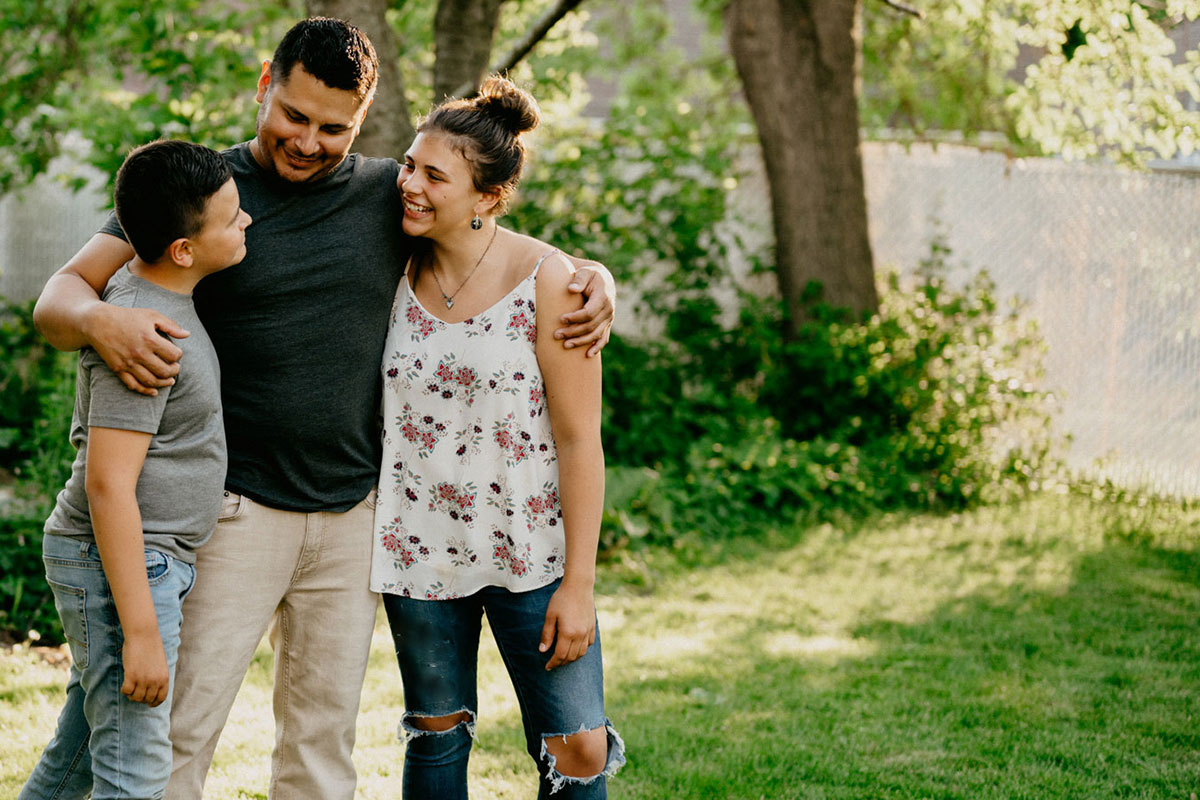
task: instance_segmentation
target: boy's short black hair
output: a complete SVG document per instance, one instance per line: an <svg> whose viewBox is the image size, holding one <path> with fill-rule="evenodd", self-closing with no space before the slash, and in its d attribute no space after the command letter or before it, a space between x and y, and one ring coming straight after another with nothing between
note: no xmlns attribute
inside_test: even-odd
<svg viewBox="0 0 1200 800"><path fill-rule="evenodd" d="M204 146L177 140L161 140L135 148L128 156L117 173L114 194L117 219L138 256L149 264L161 258L168 245L177 239L195 235L203 226L208 199L232 178L230 167L222 155Z"/></svg>
<svg viewBox="0 0 1200 800"><path fill-rule="evenodd" d="M272 59L271 76L273 81L285 84L297 62L308 72L331 88L352 91L360 98L367 98L374 90L378 73L378 57L368 37L358 28L342 20L324 17L312 17L299 22L287 32L277 47Z"/></svg>

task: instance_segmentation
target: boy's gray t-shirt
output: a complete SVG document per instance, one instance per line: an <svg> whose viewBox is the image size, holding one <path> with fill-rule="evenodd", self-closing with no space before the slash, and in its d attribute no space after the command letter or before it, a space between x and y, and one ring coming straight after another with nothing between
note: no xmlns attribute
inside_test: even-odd
<svg viewBox="0 0 1200 800"><path fill-rule="evenodd" d="M130 391L90 347L81 352L77 376L75 405L70 438L77 451L71 474L45 526L45 532L86 541L95 541L85 486L89 428L102 427L151 433L152 437L136 489L145 546L194 564L194 552L215 530L228 460L220 403L220 370L215 350L194 309L191 296L175 293L138 277L123 267L110 281L102 298L113 305L154 309L175 320L191 333L186 339L171 340L184 351L175 385L161 389L155 398Z"/></svg>

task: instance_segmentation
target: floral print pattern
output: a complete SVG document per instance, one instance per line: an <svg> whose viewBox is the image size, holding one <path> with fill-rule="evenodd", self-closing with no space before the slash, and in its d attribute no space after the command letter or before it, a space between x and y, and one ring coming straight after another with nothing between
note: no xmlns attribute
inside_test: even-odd
<svg viewBox="0 0 1200 800"><path fill-rule="evenodd" d="M565 546L556 452L550 426L544 381L536 360L536 275L540 260L530 275L494 306L459 323L443 322L421 305L405 279L398 289L383 364L384 455L376 522L371 589L431 601L466 596L485 586L501 586L515 592L540 587L563 575Z"/></svg>

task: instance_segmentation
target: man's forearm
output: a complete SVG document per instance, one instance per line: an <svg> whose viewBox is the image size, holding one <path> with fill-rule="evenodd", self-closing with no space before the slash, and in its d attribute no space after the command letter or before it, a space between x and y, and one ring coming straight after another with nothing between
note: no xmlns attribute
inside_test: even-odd
<svg viewBox="0 0 1200 800"><path fill-rule="evenodd" d="M99 303L99 296L110 279L134 254L132 247L121 238L100 232L91 238L71 259L50 278L42 292L34 311L34 325L53 347L60 350L76 350L87 345L95 345L88 327L95 313L105 310Z"/></svg>
<svg viewBox="0 0 1200 800"><path fill-rule="evenodd" d="M90 343L85 330L88 315L95 312L100 300L95 290L81 276L68 272L59 272L51 277L39 297L33 313L33 321L36 328L53 348L65 351L78 350Z"/></svg>

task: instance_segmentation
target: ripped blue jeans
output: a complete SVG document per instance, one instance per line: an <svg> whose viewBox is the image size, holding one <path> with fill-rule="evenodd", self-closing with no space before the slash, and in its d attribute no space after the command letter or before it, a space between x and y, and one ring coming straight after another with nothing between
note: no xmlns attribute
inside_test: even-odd
<svg viewBox="0 0 1200 800"><path fill-rule="evenodd" d="M406 713L400 729L406 743L402 796L408 800L424 798L467 799L467 767L477 715L477 657L482 617L485 613L512 682L521 710L527 749L539 770L539 798L606 798L606 779L625 763L624 745L604 713L600 635L582 658L548 672L544 669L552 654L538 651L546 609L559 581L521 594L490 586L465 599L425 601L384 594L383 602L389 620L404 687ZM576 777L559 774L543 740L604 727L607 733L607 764L596 776ZM445 732L429 732L412 725L412 718L453 716L465 712L470 718Z"/></svg>

